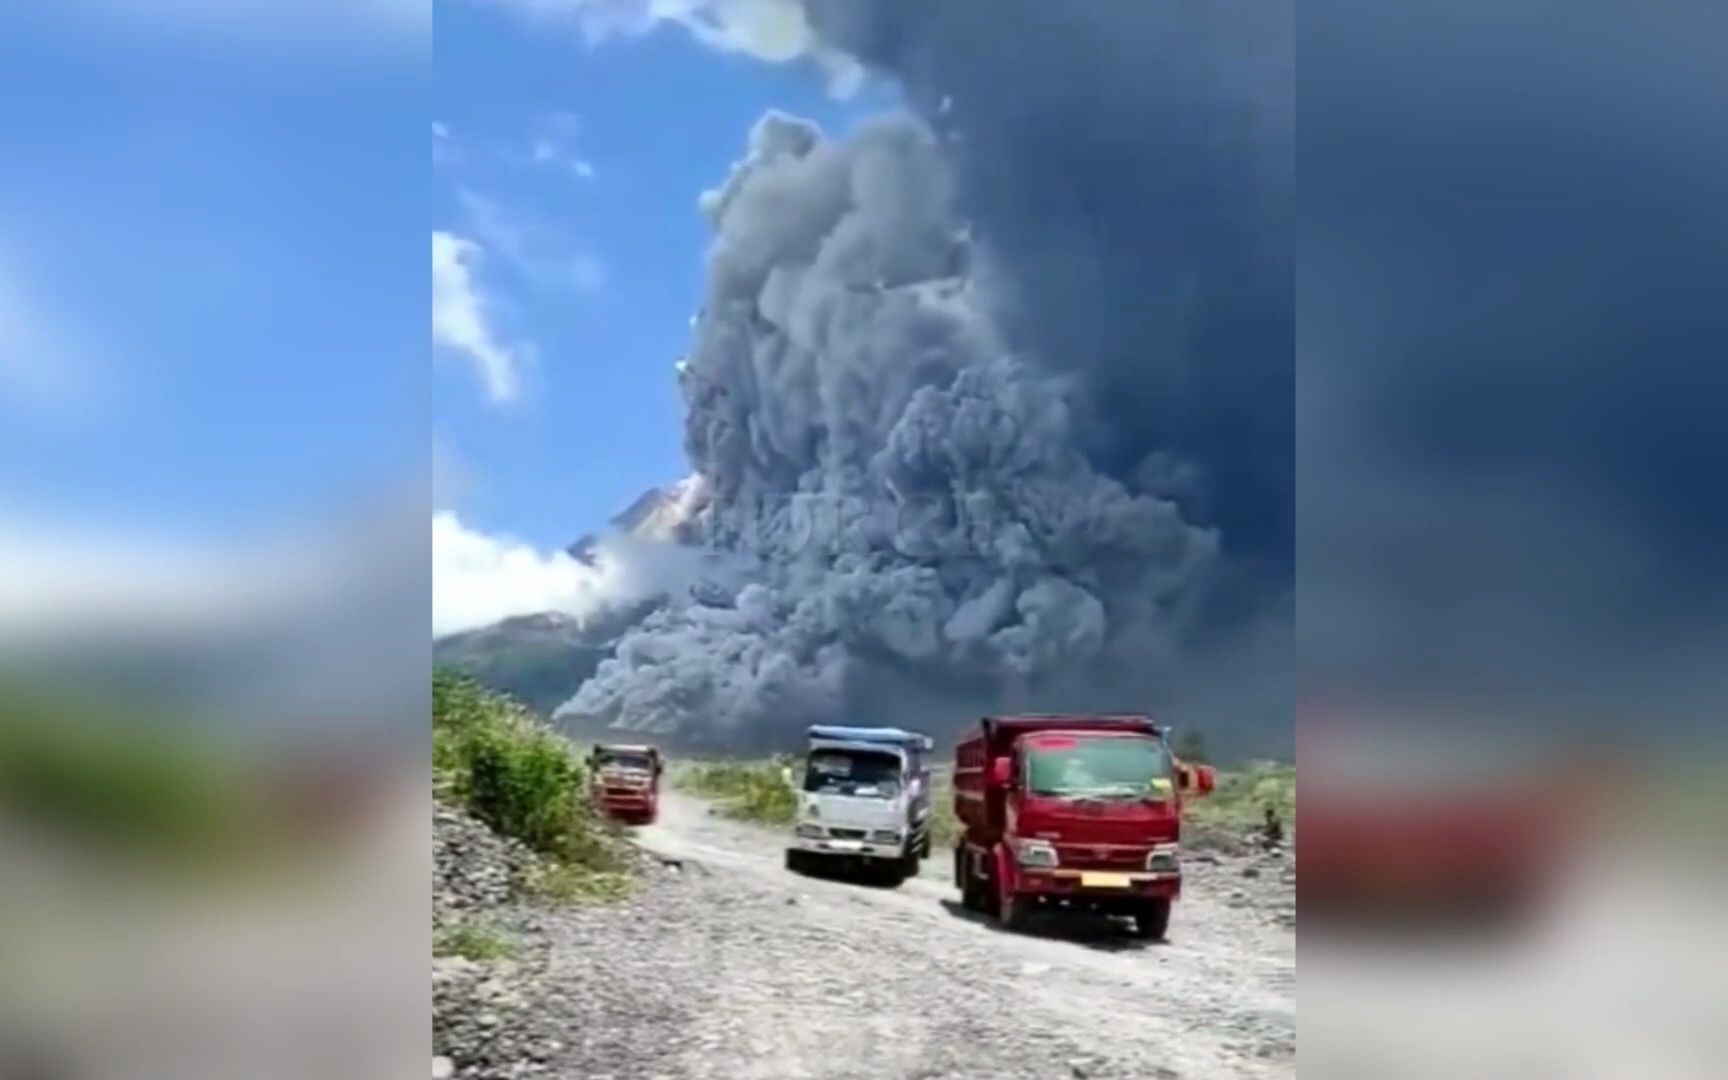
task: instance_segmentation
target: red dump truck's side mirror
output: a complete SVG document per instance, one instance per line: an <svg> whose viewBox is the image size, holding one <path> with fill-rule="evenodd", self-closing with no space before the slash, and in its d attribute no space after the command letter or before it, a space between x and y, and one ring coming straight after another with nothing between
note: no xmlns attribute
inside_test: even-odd
<svg viewBox="0 0 1728 1080"><path fill-rule="evenodd" d="M1205 795L1213 791L1215 784L1215 769L1208 765L1180 765L1178 769L1178 782L1182 790L1198 795Z"/></svg>
<svg viewBox="0 0 1728 1080"><path fill-rule="evenodd" d="M1012 762L1009 757L1004 756L992 759L990 771L990 779L992 786L1001 787L1006 787L1010 785L1013 779Z"/></svg>

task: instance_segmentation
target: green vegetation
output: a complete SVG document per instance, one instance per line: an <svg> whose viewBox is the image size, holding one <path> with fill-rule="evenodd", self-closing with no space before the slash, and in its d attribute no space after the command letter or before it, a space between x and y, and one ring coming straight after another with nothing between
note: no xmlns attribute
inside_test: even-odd
<svg viewBox="0 0 1728 1080"><path fill-rule="evenodd" d="M716 801L725 817L771 825L787 825L796 819L798 768L793 758L766 760L689 763L674 769L674 781L680 788ZM935 772L932 799L932 848L951 847L960 832L953 812L952 777L945 769ZM786 767L793 769L793 784L787 784L783 771Z"/></svg>
<svg viewBox="0 0 1728 1080"><path fill-rule="evenodd" d="M470 676L489 689L508 694L543 717L549 717L613 650L617 637L641 620L658 602L651 601L580 621L558 614L540 614L512 617L494 625L433 640L433 666Z"/></svg>
<svg viewBox="0 0 1728 1080"><path fill-rule="evenodd" d="M1204 797L1191 798L1184 804L1185 820L1204 834L1225 832L1238 833L1263 823L1266 806L1272 806L1287 830L1295 824L1296 772L1294 763L1256 762L1237 770L1218 772L1215 790Z"/></svg>
<svg viewBox="0 0 1728 1080"><path fill-rule="evenodd" d="M263 852L273 835L268 812L246 763L213 737L105 700L96 700L69 690L56 690L7 680L0 684L0 812L109 856L144 862L226 863Z"/></svg>
<svg viewBox="0 0 1728 1080"><path fill-rule="evenodd" d="M469 677L440 669L433 678L433 762L436 795L463 806L502 835L514 837L547 858L551 864L541 883L548 894L563 898L610 895L620 890L625 880L621 844L615 832L594 812L587 798L586 776L574 746L540 722L529 710L511 698L486 689Z"/></svg>
<svg viewBox="0 0 1728 1080"><path fill-rule="evenodd" d="M932 793L931 844L933 851L952 847L958 839L961 829L953 807L953 779L951 771L945 769L935 774Z"/></svg>
<svg viewBox="0 0 1728 1080"><path fill-rule="evenodd" d="M437 957L454 956L477 962L484 962L512 958L517 952L516 942L510 936L495 928L471 921L463 921L435 928L433 942L433 955Z"/></svg>
<svg viewBox="0 0 1728 1080"><path fill-rule="evenodd" d="M790 763L778 760L712 762L693 764L674 773L674 780L677 786L718 802L722 811L728 817L767 824L788 824L795 818L798 803L795 788L788 784L782 770Z"/></svg>
<svg viewBox="0 0 1728 1080"><path fill-rule="evenodd" d="M551 863L542 867L528 885L535 895L547 900L563 903L589 903L610 901L622 898L628 893L631 883L630 875L614 861L611 869L600 868L590 864L563 862Z"/></svg>
<svg viewBox="0 0 1728 1080"><path fill-rule="evenodd" d="M433 641L434 666L468 675L486 687L506 693L542 716L549 716L556 707L569 698L573 688L589 676L608 653L604 641L593 637L572 620L561 617L536 615L509 619L495 625Z"/></svg>

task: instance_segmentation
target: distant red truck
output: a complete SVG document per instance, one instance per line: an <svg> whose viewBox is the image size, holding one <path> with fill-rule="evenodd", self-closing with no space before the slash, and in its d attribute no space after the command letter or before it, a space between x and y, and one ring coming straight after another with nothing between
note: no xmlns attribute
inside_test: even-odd
<svg viewBox="0 0 1728 1080"><path fill-rule="evenodd" d="M1215 777L1211 767L1178 762L1158 725L1144 715L1045 715L987 717L956 746L955 810L963 831L954 853L954 877L965 907L994 915L1005 928L1019 929L1036 909L1069 909L1132 917L1138 936L1163 939L1182 881L1179 847L1182 797L1211 792Z"/></svg>
<svg viewBox="0 0 1728 1080"><path fill-rule="evenodd" d="M656 820L660 779L663 771L663 761L657 748L644 745L599 745L591 751L588 761L591 799L601 812L616 820L635 825L650 825Z"/></svg>
<svg viewBox="0 0 1728 1080"><path fill-rule="evenodd" d="M1304 786L1297 883L1306 922L1353 927L1384 920L1421 925L1461 918L1490 925L1518 925L1541 911L1556 884L1593 791L1613 790L1612 781L1569 783L1573 776L1589 776L1559 754L1514 748L1512 736L1453 725L1366 724L1318 718L1305 720L1298 731Z"/></svg>

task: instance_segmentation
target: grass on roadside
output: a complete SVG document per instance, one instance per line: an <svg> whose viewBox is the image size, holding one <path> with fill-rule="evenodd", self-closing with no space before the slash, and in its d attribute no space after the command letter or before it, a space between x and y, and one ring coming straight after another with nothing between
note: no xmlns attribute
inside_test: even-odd
<svg viewBox="0 0 1728 1080"><path fill-rule="evenodd" d="M931 847L936 851L952 848L957 841L961 831L954 809L952 773L944 769L935 775L932 793L931 820Z"/></svg>
<svg viewBox="0 0 1728 1080"><path fill-rule="evenodd" d="M517 954L517 945L514 939L502 930L473 921L462 921L434 928L433 955L437 957L459 957L476 962L486 962L513 958Z"/></svg>
<svg viewBox="0 0 1728 1080"><path fill-rule="evenodd" d="M433 748L434 788L439 797L459 803L502 835L517 838L549 861L538 890L552 898L567 899L613 895L623 890L627 877L622 843L615 831L592 809L586 794L586 774L575 747L517 701L484 688L468 677L440 670L433 678Z"/></svg>
<svg viewBox="0 0 1728 1080"><path fill-rule="evenodd" d="M782 771L785 766L781 761L713 762L693 764L675 774L675 782L684 789L719 803L722 813L731 818L767 824L788 824L795 818L798 803L795 789L787 783Z"/></svg>
<svg viewBox="0 0 1728 1080"><path fill-rule="evenodd" d="M723 814L730 818L772 825L789 824L795 819L797 810L797 766L780 759L692 763L674 773L678 787L717 802ZM951 776L944 770L936 774L932 797L932 846L939 849L953 846L960 830L953 811ZM789 765L794 770L793 785L787 784L781 770Z"/></svg>
<svg viewBox="0 0 1728 1080"><path fill-rule="evenodd" d="M623 898L629 891L632 879L628 873L620 869L597 869L587 865L566 863L551 863L543 867L528 884L534 894L546 900L570 904L603 902Z"/></svg>
<svg viewBox="0 0 1728 1080"><path fill-rule="evenodd" d="M1247 831L1263 824L1266 806L1272 806L1286 829L1293 828L1295 821L1296 772L1293 763L1253 762L1238 769L1218 771L1215 789L1206 796L1188 799L1184 804L1184 842L1200 848L1217 844L1229 847Z"/></svg>

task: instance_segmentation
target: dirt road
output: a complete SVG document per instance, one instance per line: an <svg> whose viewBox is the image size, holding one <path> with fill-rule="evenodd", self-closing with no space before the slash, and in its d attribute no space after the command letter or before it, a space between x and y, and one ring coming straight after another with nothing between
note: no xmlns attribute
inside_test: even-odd
<svg viewBox="0 0 1728 1080"><path fill-rule="evenodd" d="M688 1080L1001 1080L1294 1077L1294 935L1254 909L1225 902L1241 883L1239 867L1196 865L1165 944L1143 944L1116 927L1047 927L1024 936L1004 933L959 907L941 850L931 857L922 876L894 890L796 876L784 870L778 834L716 817L701 803L675 793L664 800L662 822L637 834L641 846L678 866L658 874L627 909L578 911L551 924L551 973L566 989L555 1002L572 1010L562 1073L569 1076L662 1076Z"/></svg>

